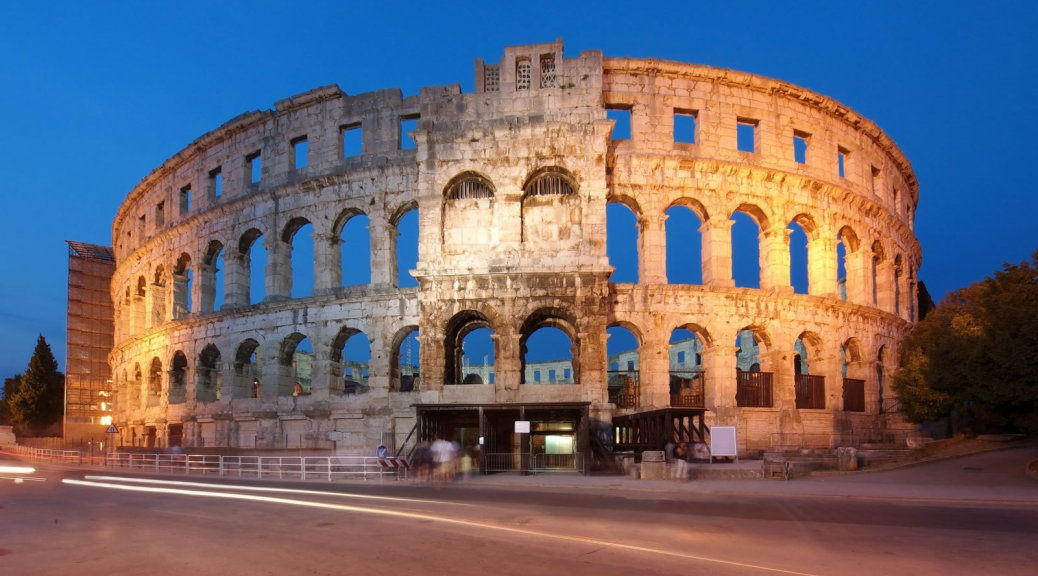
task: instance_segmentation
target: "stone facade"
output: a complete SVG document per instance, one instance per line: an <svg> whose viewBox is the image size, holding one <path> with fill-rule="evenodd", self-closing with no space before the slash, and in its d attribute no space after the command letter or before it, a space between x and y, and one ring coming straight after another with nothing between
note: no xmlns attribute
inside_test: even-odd
<svg viewBox="0 0 1038 576"><path fill-rule="evenodd" d="M565 59L561 42L507 48L498 65L476 61L476 92L464 95L457 85L428 88L406 99L396 89L351 96L330 85L276 103L274 110L244 114L201 137L147 176L125 199L113 223L115 339L110 361L118 393L116 419L124 444L356 450L401 443L416 423L415 405L586 403L593 418L607 422L615 415L671 405L671 333L682 328L697 338L688 348L704 378L707 422L738 426L741 451L788 446L829 446L867 438L882 416L883 365L891 369L899 341L915 320L915 277L922 255L912 227L919 189L907 158L876 125L829 98L783 82L729 70L664 61L605 58L597 51ZM667 283L667 212L675 206L691 210L700 222L702 285ZM625 205L637 221L638 282L615 283L606 249L608 204ZM569 380L533 383L524 358L528 337L544 326L559 329L570 339ZM610 403L607 329L621 326L635 335L639 389L632 406ZM732 216L747 214L759 228L760 287L734 286ZM342 249L343 228L361 215L368 221L370 283L343 287ZM493 378L464 387L463 337L481 327L493 331ZM398 223L417 210L417 287L401 287L397 281ZM313 226L313 294L293 297L293 266L293 243L306 225ZM807 233L808 294L796 294L790 283L790 222ZM345 341L359 333L371 345L363 386L350 388L342 355ZM822 380L824 405L799 406L797 366ZM305 338L314 348L306 394L294 394L296 348ZM263 300L250 297L251 249L259 241L266 250ZM768 374L769 402L748 402L739 387L745 373ZM862 410L844 411L844 377L863 382ZM401 356L402 342L417 329L421 376ZM753 373L738 369L745 340L754 350ZM617 138L614 114L629 116L630 137ZM676 139L674 125L693 125L692 135Z"/></svg>

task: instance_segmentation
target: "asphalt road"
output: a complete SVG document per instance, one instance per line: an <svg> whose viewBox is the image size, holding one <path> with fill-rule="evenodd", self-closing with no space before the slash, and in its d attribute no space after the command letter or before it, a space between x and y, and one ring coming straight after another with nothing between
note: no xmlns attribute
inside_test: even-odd
<svg viewBox="0 0 1038 576"><path fill-rule="evenodd" d="M552 478L530 479L479 478L470 483L438 487L393 483L276 483L168 477L155 484L140 476L104 476L106 471L42 467L22 483L0 479L0 571L2 575L328 574L575 575L707 574L714 575L785 574L885 575L890 574L1036 574L1038 568L1038 501L1025 498L1038 488L1013 476L1011 490L990 479L975 486L955 482L958 497L940 484L958 475L968 479L1013 468L1021 457L1009 451L982 458L927 465L910 470L793 482L742 481L705 488L695 482L647 484L613 479ZM912 497L919 477L925 480L941 498ZM990 488L987 498L962 497ZM1001 501L990 493L1014 496Z"/></svg>

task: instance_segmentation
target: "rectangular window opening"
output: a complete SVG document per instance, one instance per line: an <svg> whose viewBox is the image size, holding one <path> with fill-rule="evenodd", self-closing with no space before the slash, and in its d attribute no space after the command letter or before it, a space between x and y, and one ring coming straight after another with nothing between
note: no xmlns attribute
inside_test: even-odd
<svg viewBox="0 0 1038 576"><path fill-rule="evenodd" d="M188 213L191 209L191 185L186 185L180 189L179 196L179 211L181 215Z"/></svg>
<svg viewBox="0 0 1038 576"><path fill-rule="evenodd" d="M674 142L681 143L696 144L697 113L695 111L674 109L674 113L673 122Z"/></svg>
<svg viewBox="0 0 1038 576"><path fill-rule="evenodd" d="M540 370L535 370L534 373L534 382L540 382L541 380L541 374Z"/></svg>
<svg viewBox="0 0 1038 576"><path fill-rule="evenodd" d="M737 149L742 152L755 153L757 150L757 131L758 121L753 119L739 118L737 121Z"/></svg>
<svg viewBox="0 0 1038 576"><path fill-rule="evenodd" d="M363 152L363 147L362 136L363 132L361 123L352 123L341 127L342 143L342 148L343 152L342 157L347 158L360 156Z"/></svg>
<svg viewBox="0 0 1038 576"><path fill-rule="evenodd" d="M405 116L400 118L400 150L411 150L416 149L417 145L411 134L417 130L419 116L415 115Z"/></svg>
<svg viewBox="0 0 1038 576"><path fill-rule="evenodd" d="M260 150L248 155L245 157L247 170L250 176L250 183L256 184L261 180L262 172L262 160Z"/></svg>
<svg viewBox="0 0 1038 576"><path fill-rule="evenodd" d="M138 220L138 237L140 241L144 240L146 236L146 216L142 214Z"/></svg>
<svg viewBox="0 0 1038 576"><path fill-rule="evenodd" d="M876 184L879 179L880 174L880 170L872 165L870 173L870 190L873 195L877 194Z"/></svg>
<svg viewBox="0 0 1038 576"><path fill-rule="evenodd" d="M516 62L516 90L519 91L529 90L531 85L531 75L532 66L529 58L518 58Z"/></svg>
<svg viewBox="0 0 1038 576"><path fill-rule="evenodd" d="M209 172L209 180L212 197L217 198L221 197L222 193L222 167L218 167Z"/></svg>
<svg viewBox="0 0 1038 576"><path fill-rule="evenodd" d="M795 162L799 164L806 164L806 158L808 142L810 135L804 132L798 131L794 131L793 141Z"/></svg>
<svg viewBox="0 0 1038 576"><path fill-rule="evenodd" d="M614 127L612 133L612 140L631 140L631 122L632 110L628 107L617 107L615 108L607 108L607 118L614 121Z"/></svg>
<svg viewBox="0 0 1038 576"><path fill-rule="evenodd" d="M846 176L848 165L849 150L842 147L838 147L838 176L841 178L845 178Z"/></svg>
<svg viewBox="0 0 1038 576"><path fill-rule="evenodd" d="M565 378L567 380L571 378L571 369L567 368L565 368L563 372L564 376L564 380Z"/></svg>
<svg viewBox="0 0 1038 576"><path fill-rule="evenodd" d="M551 88L556 86L556 77L555 58L554 54L545 54L540 56L540 71L541 75L540 84L541 88Z"/></svg>
<svg viewBox="0 0 1038 576"><path fill-rule="evenodd" d="M307 137L306 135L293 139L291 142L293 158L293 169L298 170L308 166L309 145Z"/></svg>
<svg viewBox="0 0 1038 576"><path fill-rule="evenodd" d="M155 222L157 228L161 228L165 224L165 220L164 207L165 202L160 202L156 205L155 214Z"/></svg>

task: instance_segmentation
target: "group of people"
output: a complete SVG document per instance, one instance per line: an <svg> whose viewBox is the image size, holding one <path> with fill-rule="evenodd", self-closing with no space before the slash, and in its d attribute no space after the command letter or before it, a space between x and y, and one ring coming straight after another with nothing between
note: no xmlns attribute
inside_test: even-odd
<svg viewBox="0 0 1038 576"><path fill-rule="evenodd" d="M673 478L682 481L688 481L688 462L700 460L709 460L709 449L705 443L699 442L676 442L672 440L666 443L664 447L664 456L669 469L673 471Z"/></svg>
<svg viewBox="0 0 1038 576"><path fill-rule="evenodd" d="M437 435L431 442L423 441L416 447L411 464L411 470L412 478L418 482L427 482L444 483L453 481L459 478L463 481L469 481L473 467L478 460L478 456L474 457L468 450L462 448L458 442L447 440Z"/></svg>

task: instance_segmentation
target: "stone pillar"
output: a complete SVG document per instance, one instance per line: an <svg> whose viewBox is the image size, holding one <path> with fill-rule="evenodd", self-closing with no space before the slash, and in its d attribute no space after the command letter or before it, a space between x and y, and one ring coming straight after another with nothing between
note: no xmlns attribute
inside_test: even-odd
<svg viewBox="0 0 1038 576"><path fill-rule="evenodd" d="M880 384L878 378L878 371L879 363L875 361L864 361L859 363L864 373L865 387L865 412L869 414L877 414L879 411L879 390ZM884 373L884 384L887 380L887 374Z"/></svg>
<svg viewBox="0 0 1038 576"><path fill-rule="evenodd" d="M894 313L894 297L892 265L889 261L885 260L878 263L875 275L875 285L877 301L876 306L880 309L890 313Z"/></svg>
<svg viewBox="0 0 1038 576"><path fill-rule="evenodd" d="M816 295L837 296L838 285L837 272L837 260L836 239L829 237L825 234L820 234L819 238L809 241L807 246L808 254L808 272L809 294Z"/></svg>
<svg viewBox="0 0 1038 576"><path fill-rule="evenodd" d="M372 399L384 404L388 400L390 367L390 356L387 343L377 339L370 343L370 358L368 368L368 383L369 389L368 393Z"/></svg>
<svg viewBox="0 0 1038 576"><path fill-rule="evenodd" d="M795 410L795 382L792 355L793 344L774 337L772 344L772 349L760 353L761 372L773 372L772 380L773 384L773 407L780 410Z"/></svg>
<svg viewBox="0 0 1038 576"><path fill-rule="evenodd" d="M172 319L183 319L191 312L188 308L188 292L190 287L186 273L182 274L174 274L172 277Z"/></svg>
<svg viewBox="0 0 1038 576"><path fill-rule="evenodd" d="M334 395L342 395L344 387L342 381L342 368L340 363L319 355L315 355L312 361L311 392L312 396L319 399L326 399Z"/></svg>
<svg viewBox="0 0 1038 576"><path fill-rule="evenodd" d="M230 309L249 306L251 298L250 293L250 254L240 252L236 250L227 250L224 259L226 269L224 277L225 281L224 308Z"/></svg>
<svg viewBox="0 0 1038 576"><path fill-rule="evenodd" d="M655 218L646 217L640 218L638 222L639 228L639 284L667 284L666 257L666 241L665 222L668 216L664 213Z"/></svg>
<svg viewBox="0 0 1038 576"><path fill-rule="evenodd" d="M133 296L133 308L132 327L131 334L135 335L144 332L147 328L145 321L147 317L147 306L146 297L138 294Z"/></svg>
<svg viewBox="0 0 1038 576"><path fill-rule="evenodd" d="M640 395L640 405L646 407L661 408L670 406L669 349L668 341L669 335L659 335L660 329L647 332L638 352Z"/></svg>
<svg viewBox="0 0 1038 576"><path fill-rule="evenodd" d="M265 278L266 300L285 300L291 297L292 270L291 261L292 245L273 236L265 236L265 243L268 255L267 260L267 268L265 272Z"/></svg>
<svg viewBox="0 0 1038 576"><path fill-rule="evenodd" d="M151 327L156 327L162 325L167 319L166 311L167 307L167 294L166 285L156 283L151 285L149 289L151 303L150 301L151 309L149 315L150 321L149 323Z"/></svg>
<svg viewBox="0 0 1038 576"><path fill-rule="evenodd" d="M396 271L397 267L396 247L399 236L399 230L380 217L369 216L370 254L371 282L372 287L379 288L393 287L397 285Z"/></svg>
<svg viewBox="0 0 1038 576"><path fill-rule="evenodd" d="M520 341L521 334L517 332L512 332L508 334L494 335L495 349L495 384L499 402L516 401L518 397L518 391L522 378L522 363ZM581 376L578 372L577 377Z"/></svg>
<svg viewBox="0 0 1038 576"><path fill-rule="evenodd" d="M865 250L860 249L854 252L846 252L846 279L847 301L862 305L871 305L871 293L867 279L870 265L868 255Z"/></svg>
<svg viewBox="0 0 1038 576"><path fill-rule="evenodd" d="M314 232L313 236L314 252L314 284L313 295L330 294L342 285L341 255L340 251L341 237L337 234L326 233L322 234Z"/></svg>
<svg viewBox="0 0 1038 576"><path fill-rule="evenodd" d="M702 238L703 282L704 286L721 287L734 287L734 280L732 274L732 260L731 229L734 224L733 220L715 217L710 219L700 227Z"/></svg>
<svg viewBox="0 0 1038 576"><path fill-rule="evenodd" d="M762 231L759 236L760 250L760 259L761 289L771 289L786 292L792 292L790 269L790 253L789 242L792 231L787 228L774 227L766 231Z"/></svg>
<svg viewBox="0 0 1038 576"><path fill-rule="evenodd" d="M732 345L725 345L715 344L703 347L702 363L705 383L705 406L708 410L716 411L720 408L736 408L736 347Z"/></svg>
<svg viewBox="0 0 1038 576"><path fill-rule="evenodd" d="M418 335L420 360L420 382L416 384L423 395L427 391L441 392L444 382L445 351L444 346L445 335L443 331L443 322L434 322L439 319L434 317L428 329L423 326ZM500 387L500 378L496 382Z"/></svg>
<svg viewBox="0 0 1038 576"><path fill-rule="evenodd" d="M199 280L197 290L197 294L198 310L203 313L215 311L216 278L217 270L215 264L201 264L199 267Z"/></svg>

